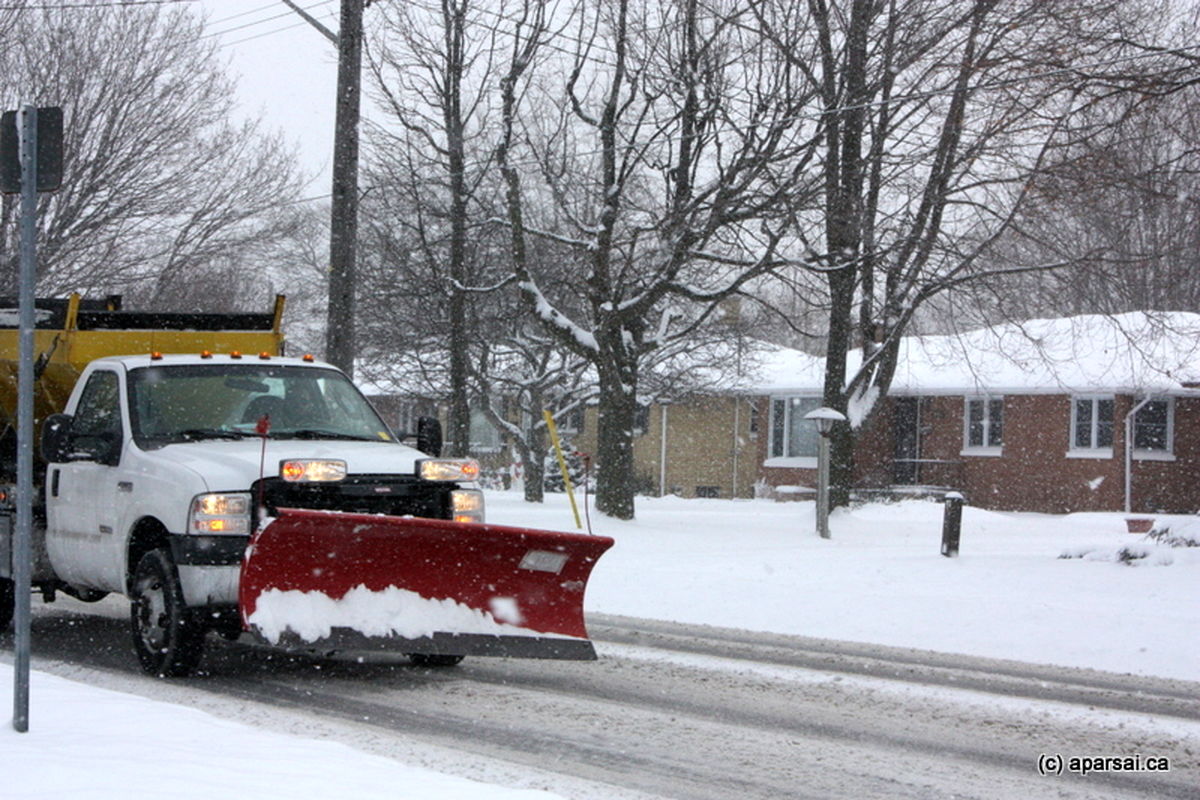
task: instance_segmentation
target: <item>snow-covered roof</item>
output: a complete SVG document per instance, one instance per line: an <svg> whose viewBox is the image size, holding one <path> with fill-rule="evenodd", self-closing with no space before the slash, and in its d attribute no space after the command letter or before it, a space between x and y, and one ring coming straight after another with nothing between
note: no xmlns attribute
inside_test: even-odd
<svg viewBox="0 0 1200 800"><path fill-rule="evenodd" d="M1000 394L1088 393L1189 394L1200 388L1200 314L1181 312L1133 312L1117 315L1093 315L1009 323L953 335L904 337L890 394L953 394L981 392ZM821 393L825 359L792 349L780 348L762 355L757 377L744 381L738 390L750 393ZM861 351L852 352L847 362L851 376L861 362Z"/></svg>

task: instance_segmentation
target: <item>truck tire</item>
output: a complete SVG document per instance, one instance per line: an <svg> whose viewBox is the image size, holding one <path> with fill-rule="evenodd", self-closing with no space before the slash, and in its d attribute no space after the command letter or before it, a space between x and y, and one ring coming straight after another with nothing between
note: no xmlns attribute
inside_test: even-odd
<svg viewBox="0 0 1200 800"><path fill-rule="evenodd" d="M206 630L195 612L186 606L176 567L166 549L156 549L145 554L138 563L132 584L131 601L131 623L134 645L141 665L148 673L160 677L185 677L194 670L201 657Z"/></svg>
<svg viewBox="0 0 1200 800"><path fill-rule="evenodd" d="M15 585L12 579L6 578L0 578L0 631L4 631L8 629L12 621L15 610Z"/></svg>

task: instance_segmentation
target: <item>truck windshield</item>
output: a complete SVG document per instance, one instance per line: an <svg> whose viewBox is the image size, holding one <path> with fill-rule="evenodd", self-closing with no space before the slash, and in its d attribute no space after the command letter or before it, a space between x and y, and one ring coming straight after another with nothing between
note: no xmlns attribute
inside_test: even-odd
<svg viewBox="0 0 1200 800"><path fill-rule="evenodd" d="M261 364L216 364L208 365L161 365L136 369L129 372L129 389L132 430L136 439L152 442L170 442L214 438L238 438L258 435L259 421L268 418L270 438L322 438L396 441L392 433L356 387L342 373L324 368Z"/></svg>

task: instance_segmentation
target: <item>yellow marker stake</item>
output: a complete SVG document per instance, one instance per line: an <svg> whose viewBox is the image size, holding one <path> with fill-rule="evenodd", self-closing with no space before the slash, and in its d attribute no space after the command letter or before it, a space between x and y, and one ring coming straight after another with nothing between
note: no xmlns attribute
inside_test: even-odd
<svg viewBox="0 0 1200 800"><path fill-rule="evenodd" d="M544 410L543 414L558 461L577 527L582 529L583 525L579 513L574 494L573 485L570 478L567 464L562 449L556 426L550 410Z"/></svg>

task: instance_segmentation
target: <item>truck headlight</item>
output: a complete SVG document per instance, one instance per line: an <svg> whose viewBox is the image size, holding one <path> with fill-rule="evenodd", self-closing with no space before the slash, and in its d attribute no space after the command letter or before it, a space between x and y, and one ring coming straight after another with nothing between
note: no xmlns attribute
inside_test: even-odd
<svg viewBox="0 0 1200 800"><path fill-rule="evenodd" d="M451 502L452 520L458 522L465 522L480 523L484 522L484 499L481 491L474 489L461 489L451 492L450 498Z"/></svg>
<svg viewBox="0 0 1200 800"><path fill-rule="evenodd" d="M473 481L479 478L480 469L477 461L470 459L423 459L418 462L417 471L420 478L432 481Z"/></svg>
<svg viewBox="0 0 1200 800"><path fill-rule="evenodd" d="M250 528L250 493L213 493L198 495L193 499L188 518L188 533L203 535L217 534L222 535L248 535Z"/></svg>
<svg viewBox="0 0 1200 800"><path fill-rule="evenodd" d="M303 459L282 461L280 465L280 477L286 482L334 482L344 480L347 474L347 466L344 460L336 460Z"/></svg>

